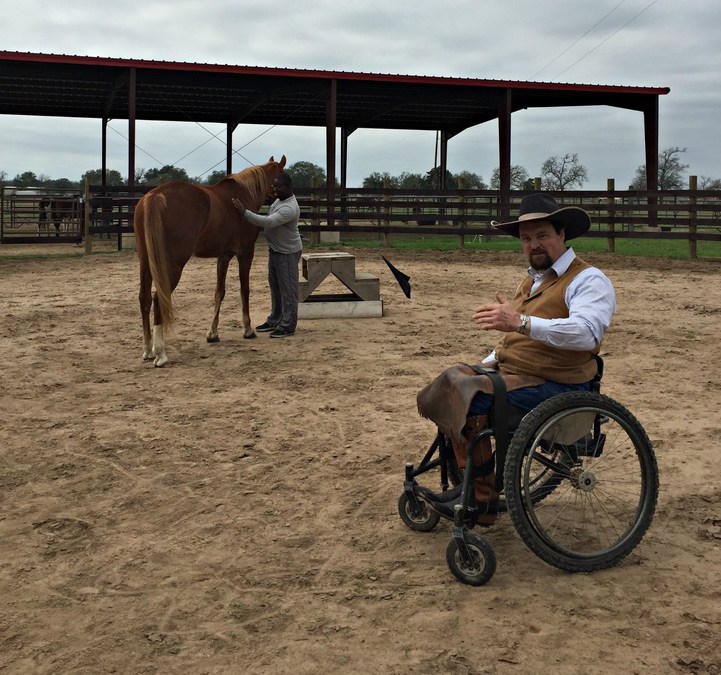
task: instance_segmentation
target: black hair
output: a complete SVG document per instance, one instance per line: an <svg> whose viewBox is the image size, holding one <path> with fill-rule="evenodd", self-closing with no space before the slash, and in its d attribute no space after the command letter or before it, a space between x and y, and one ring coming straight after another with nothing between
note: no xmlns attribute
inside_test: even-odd
<svg viewBox="0 0 721 675"><path fill-rule="evenodd" d="M282 172L276 176L275 180L276 180L283 185L287 187L292 187L292 178L287 172Z"/></svg>

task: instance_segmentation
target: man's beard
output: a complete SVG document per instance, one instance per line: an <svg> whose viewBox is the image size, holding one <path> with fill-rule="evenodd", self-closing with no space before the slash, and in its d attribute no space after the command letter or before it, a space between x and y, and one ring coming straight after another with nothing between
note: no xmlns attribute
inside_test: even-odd
<svg viewBox="0 0 721 675"><path fill-rule="evenodd" d="M552 266L553 262L548 254L544 251L545 252L539 252L535 254L532 253L529 257L529 262L531 266L536 270L542 272L548 270Z"/></svg>

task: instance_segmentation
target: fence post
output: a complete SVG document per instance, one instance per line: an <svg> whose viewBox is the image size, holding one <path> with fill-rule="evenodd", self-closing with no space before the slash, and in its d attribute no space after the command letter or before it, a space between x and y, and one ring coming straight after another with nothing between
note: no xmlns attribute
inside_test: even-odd
<svg viewBox="0 0 721 675"><path fill-rule="evenodd" d="M696 193L697 189L697 176L693 175L689 177L689 252L690 258L695 259L697 258L697 240L691 236L697 233L697 213L696 209L697 201L697 197Z"/></svg>
<svg viewBox="0 0 721 675"><path fill-rule="evenodd" d="M83 224L84 250L85 254L92 254L92 243L90 233L91 205L91 196L89 179L86 175L84 187L84 215Z"/></svg>
<svg viewBox="0 0 721 675"><path fill-rule="evenodd" d="M313 175L311 177L311 202L316 202L318 196L315 191L318 181L317 176ZM311 232L311 244L316 245L320 243L320 230L315 230ZM311 225L316 227L320 225L320 218L311 218ZM319 207L315 205L310 208L314 210Z"/></svg>
<svg viewBox="0 0 721 675"><path fill-rule="evenodd" d="M6 208L5 199L5 187L0 185L0 244L4 236L5 212L5 206Z"/></svg>
<svg viewBox="0 0 721 675"><path fill-rule="evenodd" d="M390 227L390 195L388 191L390 188L390 182L388 179L384 179L384 194L383 219L384 227ZM387 230L383 232L383 247L388 249L390 242L390 234Z"/></svg>
<svg viewBox="0 0 721 675"><path fill-rule="evenodd" d="M607 188L608 194L607 198L608 212L608 221L607 225L608 229L608 237L607 242L608 252L615 253L615 210L612 208L615 203L614 193L615 191L615 179L609 178L607 181Z"/></svg>
<svg viewBox="0 0 721 675"><path fill-rule="evenodd" d="M465 196L461 194L459 197L459 204L458 211L460 218L459 222L461 231L462 231L466 228L466 217ZM465 236L462 232L459 236L459 244L460 250L465 250ZM457 186L459 190L464 190L464 181L462 177L458 177Z"/></svg>

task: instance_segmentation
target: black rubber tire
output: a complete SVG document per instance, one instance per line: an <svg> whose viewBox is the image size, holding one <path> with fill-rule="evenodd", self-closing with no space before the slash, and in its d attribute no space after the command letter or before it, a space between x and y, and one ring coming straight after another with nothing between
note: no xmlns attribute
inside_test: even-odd
<svg viewBox="0 0 721 675"><path fill-rule="evenodd" d="M657 463L651 443L641 424L623 405L596 392L569 392L554 396L541 404L527 415L515 433L508 450L504 477L505 493L509 513L521 538L536 555L552 566L572 572L588 572L613 566L630 553L639 543L651 525L657 501L659 481ZM577 452L573 462L562 466L562 473L555 474L560 480L551 493L545 494L543 502L526 496L526 485L534 467L543 466L548 456L548 437L570 423L572 415L583 415L602 420L603 447L596 457L592 451Z"/></svg>
<svg viewBox="0 0 721 675"><path fill-rule="evenodd" d="M417 499L422 512L418 515L413 515L410 500L404 491L400 496L398 502L398 512L400 517L404 524L414 531L423 532L428 532L434 529L440 520L440 515L429 508L423 500Z"/></svg>
<svg viewBox="0 0 721 675"><path fill-rule="evenodd" d="M446 550L446 561L451 572L458 580L467 585L480 586L488 582L494 575L496 568L496 558L495 553L489 542L481 537L470 532L465 532L465 538L466 544L474 560L473 566L469 567L463 564L456 539L451 539Z"/></svg>

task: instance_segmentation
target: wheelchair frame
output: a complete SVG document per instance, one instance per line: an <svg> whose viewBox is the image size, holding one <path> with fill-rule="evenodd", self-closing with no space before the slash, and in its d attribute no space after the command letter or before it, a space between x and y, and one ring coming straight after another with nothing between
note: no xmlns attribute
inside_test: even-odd
<svg viewBox="0 0 721 675"><path fill-rule="evenodd" d="M491 437L495 443L496 485L500 495L499 512L508 511L519 534L529 548L547 563L568 571L591 571L614 565L631 552L640 541L651 523L658 495L658 470L652 446L642 426L622 405L600 393L604 363L597 355L597 374L592 382L591 391L562 393L548 399L526 414L507 403L505 383L497 372L474 366L475 372L490 377L494 388L494 402L489 415L489 426L468 442L466 465L470 470L459 471L450 442L440 430L418 465L406 463L404 489L397 506L401 519L411 529L423 532L432 531L441 518L415 494L416 478L436 468L440 469L440 483L443 491L462 482L461 499L455 506L451 540L446 551L446 561L452 573L463 583L482 586L494 575L496 564L495 554L488 540L471 532L475 522L471 501L474 448L485 438ZM613 452L616 463L623 460L634 472L636 460L641 470L636 509L632 517L621 514L628 522L616 541L593 551L577 550L582 545L564 532L580 529L574 522L564 522L563 528L547 525L545 513L554 514L553 507L541 512L542 500L553 501L553 492L566 493L569 501L563 509L573 512L578 503L590 503L601 511L601 519L609 518L621 501L599 474L605 451L607 459ZM563 431L574 419L583 423L593 417L584 437L572 442L561 443ZM614 437L607 450L604 424L613 427ZM539 467L540 474L535 478L531 467Z"/></svg>

